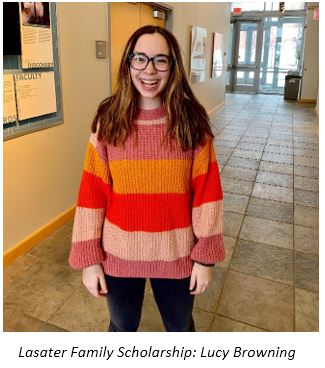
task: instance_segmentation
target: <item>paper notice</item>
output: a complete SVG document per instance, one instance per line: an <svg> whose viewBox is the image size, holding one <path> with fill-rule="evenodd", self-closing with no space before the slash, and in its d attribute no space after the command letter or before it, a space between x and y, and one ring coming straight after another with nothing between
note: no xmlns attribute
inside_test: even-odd
<svg viewBox="0 0 325 368"><path fill-rule="evenodd" d="M31 72L27 73L20 73L15 75L18 115L18 120L22 120L56 112L56 98L55 87L54 72Z"/></svg>
<svg viewBox="0 0 325 368"><path fill-rule="evenodd" d="M15 92L14 79L13 74L3 74L3 124L14 123L17 119L17 112L16 107Z"/></svg>

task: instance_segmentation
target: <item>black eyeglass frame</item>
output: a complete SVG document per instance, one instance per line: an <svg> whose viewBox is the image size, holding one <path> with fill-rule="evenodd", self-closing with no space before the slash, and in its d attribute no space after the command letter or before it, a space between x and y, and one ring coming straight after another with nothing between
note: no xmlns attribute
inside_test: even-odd
<svg viewBox="0 0 325 368"><path fill-rule="evenodd" d="M170 70L172 65L174 61L174 59L173 57L169 55L161 54L155 55L155 56L150 58L149 56L144 53L130 53L128 56L128 60L130 67L132 67L134 70L141 71L145 70L150 62L151 60L153 67L154 67L156 71L164 72ZM158 57L162 57L161 56L167 57L169 60L169 68L166 70L160 70L156 68L154 60ZM136 56L134 55L139 55L143 56L147 59L147 63L146 64L143 68L139 69L134 67L131 63L133 56Z"/></svg>

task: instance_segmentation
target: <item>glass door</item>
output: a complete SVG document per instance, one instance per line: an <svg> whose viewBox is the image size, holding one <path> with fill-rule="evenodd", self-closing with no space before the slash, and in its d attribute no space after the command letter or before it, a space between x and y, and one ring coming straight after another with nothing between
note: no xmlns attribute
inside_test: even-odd
<svg viewBox="0 0 325 368"><path fill-rule="evenodd" d="M285 77L288 71L301 73L302 57L302 49L304 30L304 17L265 17L264 22L264 26L263 43L261 61L259 89L261 93L283 93L285 82Z"/></svg>
<svg viewBox="0 0 325 368"><path fill-rule="evenodd" d="M262 35L261 20L250 20L248 21L238 21L235 23L236 29L235 47L233 60L234 62L232 70L233 76L232 75L233 83L233 91L238 92L244 92L257 93L259 88L260 58L262 47Z"/></svg>

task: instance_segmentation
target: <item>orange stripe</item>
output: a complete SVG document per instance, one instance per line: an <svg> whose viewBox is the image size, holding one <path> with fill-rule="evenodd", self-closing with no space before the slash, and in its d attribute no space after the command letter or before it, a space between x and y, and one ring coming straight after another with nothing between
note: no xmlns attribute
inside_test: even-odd
<svg viewBox="0 0 325 368"><path fill-rule="evenodd" d="M192 175L192 179L193 179L200 175L204 174L208 171L209 165L210 164L216 161L216 156L213 145L209 141L202 149L195 158L194 161Z"/></svg>
<svg viewBox="0 0 325 368"><path fill-rule="evenodd" d="M108 166L100 157L93 144L89 143L87 147L87 149L85 161L84 166L84 170L91 174L92 174L100 178L103 182L107 184L109 180L108 179L109 173Z"/></svg>
<svg viewBox="0 0 325 368"><path fill-rule="evenodd" d="M190 185L191 160L118 160L110 162L110 171L113 179L114 187L114 191L117 193L131 194L132 193L184 193L190 190Z"/></svg>

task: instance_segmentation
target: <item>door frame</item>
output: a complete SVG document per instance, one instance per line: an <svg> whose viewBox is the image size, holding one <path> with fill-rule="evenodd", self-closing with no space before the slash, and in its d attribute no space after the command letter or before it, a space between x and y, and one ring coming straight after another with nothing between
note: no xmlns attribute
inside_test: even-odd
<svg viewBox="0 0 325 368"><path fill-rule="evenodd" d="M260 65L262 49L263 39L263 26L261 17L243 17L239 18L240 19L235 18L230 21L233 25L232 54L231 64L227 65L227 70L230 74L229 84L226 88L228 92L242 92L251 93L255 94L258 93L259 87ZM249 22L257 24L256 50L255 51L255 62L253 66L248 64L244 65L238 65L239 48L240 34L240 27L242 23L251 23ZM237 71L254 71L254 80L252 86L242 85L237 85Z"/></svg>

